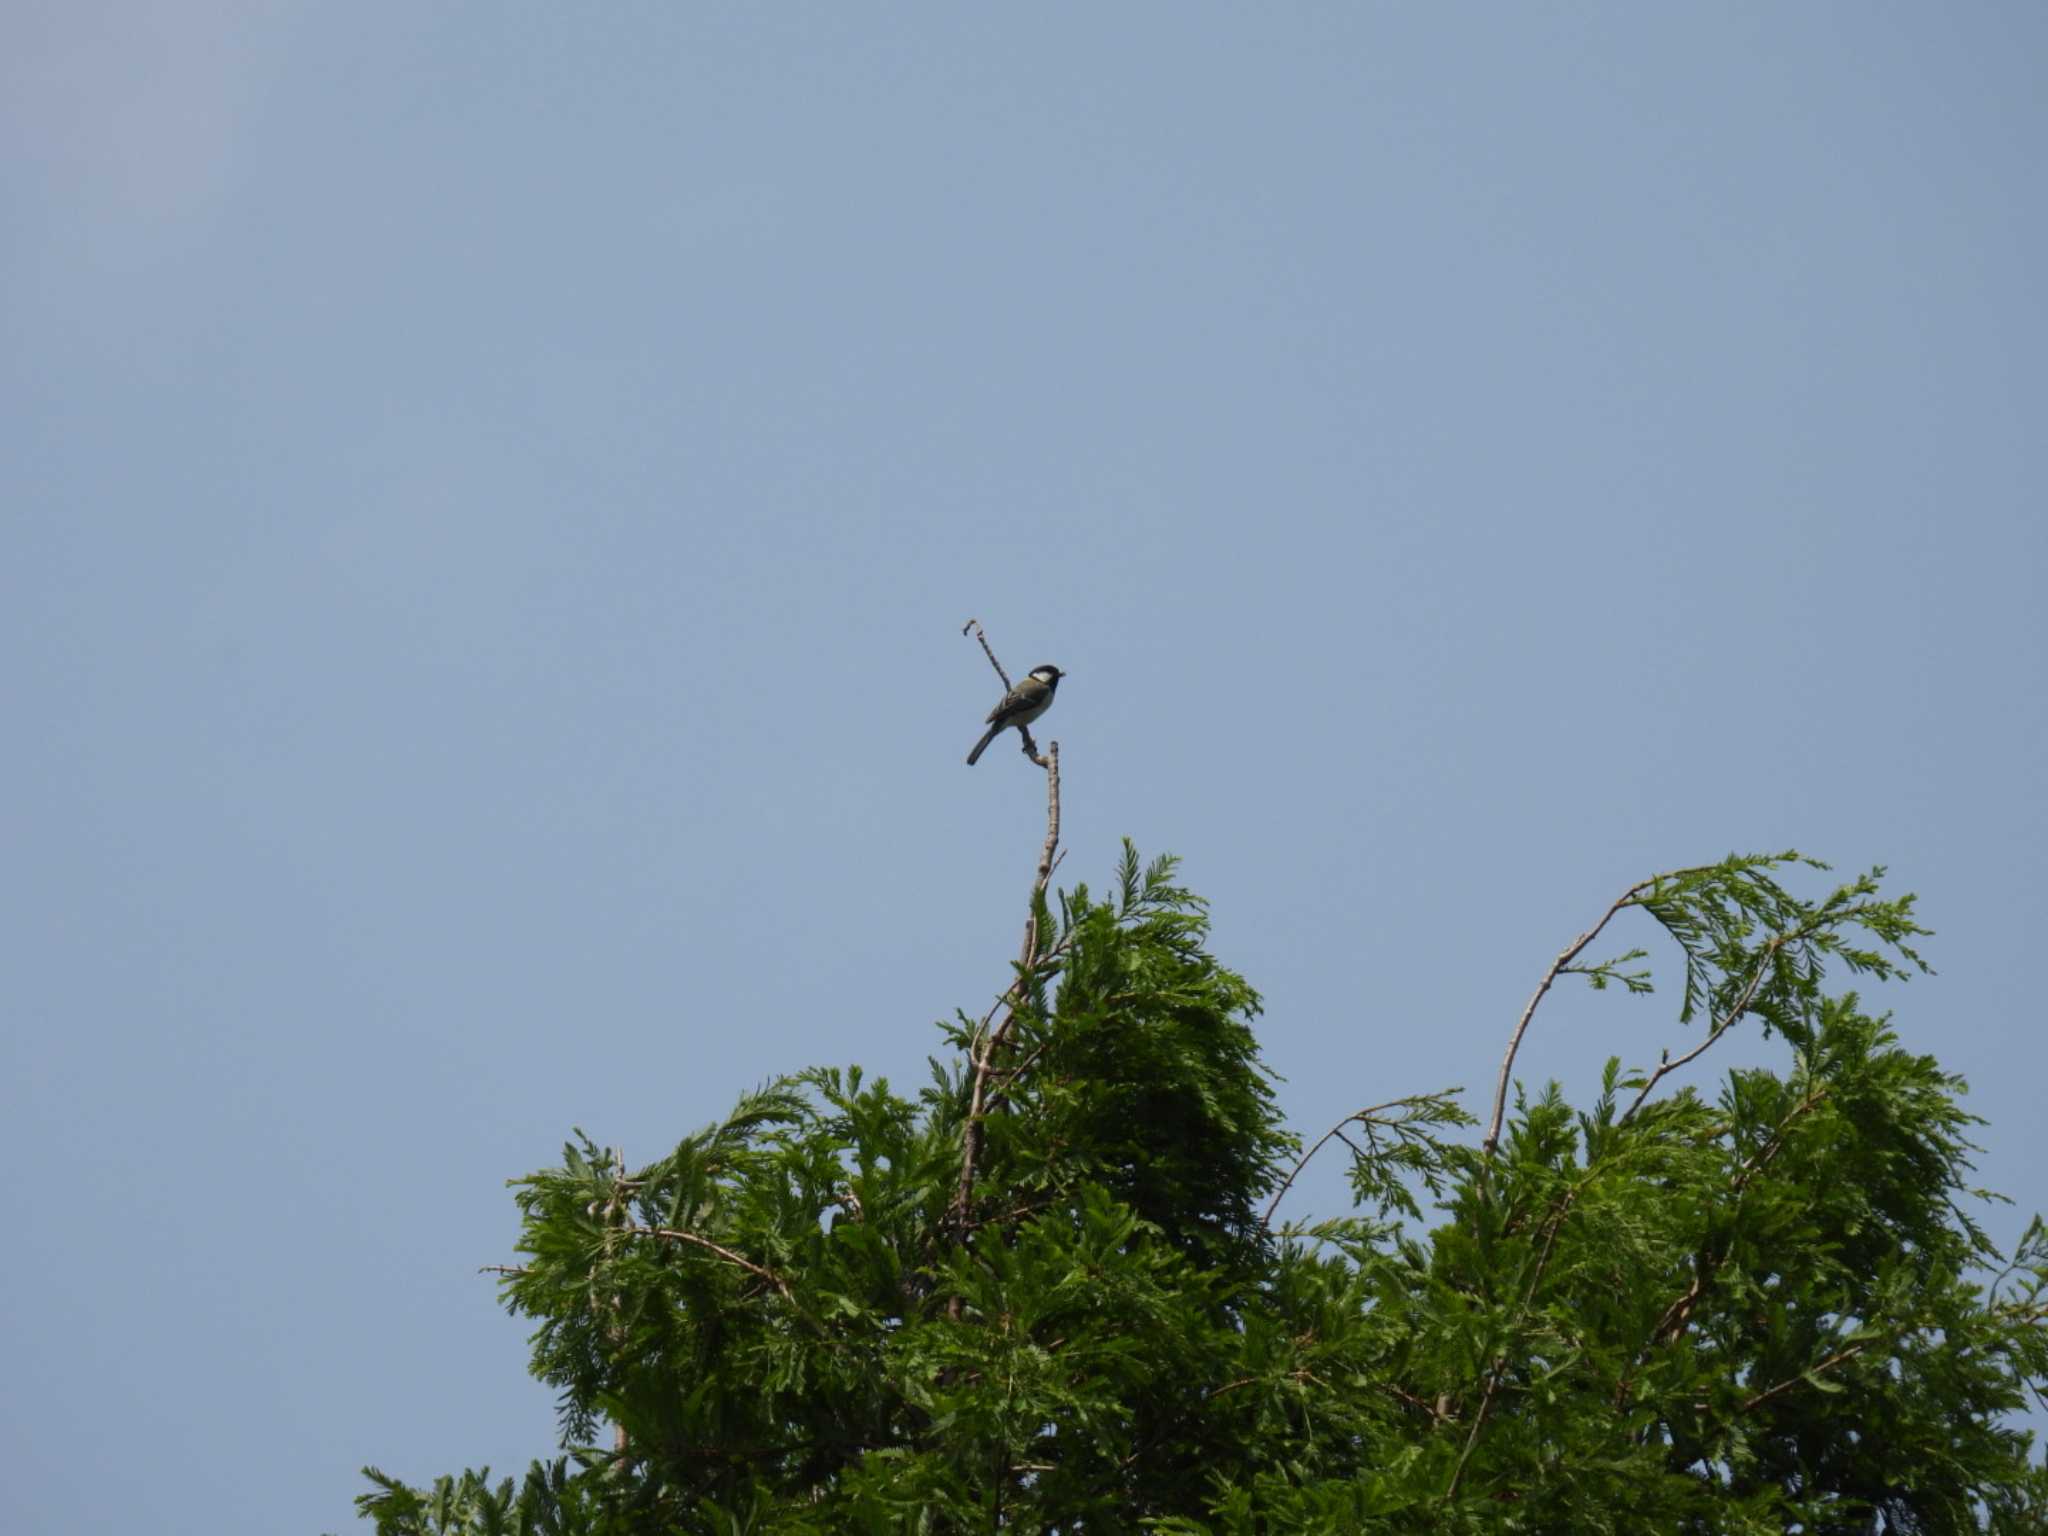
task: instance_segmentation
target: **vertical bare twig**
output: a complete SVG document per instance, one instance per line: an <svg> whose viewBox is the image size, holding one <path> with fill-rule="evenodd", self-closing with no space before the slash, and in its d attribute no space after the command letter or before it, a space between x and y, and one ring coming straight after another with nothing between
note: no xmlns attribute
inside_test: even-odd
<svg viewBox="0 0 2048 1536"><path fill-rule="evenodd" d="M973 1077L968 1117L963 1133L962 1165L952 1209L953 1219L965 1225L975 1168L985 1139L985 1119L991 1108L991 1080L1016 1020L1018 1010L1028 992L1031 974L1041 959L1044 936L1039 932L1038 912L1057 861L1061 817L1058 743L1050 742L1044 756L1040 756L1028 731L1021 729L1025 754L1047 772L1048 800L1047 832L1036 869L1018 961L1018 973L985 1020L973 1045ZM962 632L974 634L1007 690L1011 684L977 620L970 619ZM1005 1014L992 1030L987 1027L998 1011Z"/></svg>
<svg viewBox="0 0 2048 1536"><path fill-rule="evenodd" d="M1042 935L1038 932L1038 908L1046 890L1054 867L1060 824L1060 783L1058 771L1058 743L1049 743L1047 758L1043 762L1048 774L1048 831L1036 869L1031 903L1020 953L1020 964L1027 968L1035 964L1040 955Z"/></svg>
<svg viewBox="0 0 2048 1536"><path fill-rule="evenodd" d="M1048 828L1035 876L1019 958L1019 973L997 1006L1007 1010L1001 1022L983 1037L976 1052L969 1114L963 1137L962 1167L954 1202L955 1218L964 1221L970 1196L975 1165L983 1144L990 1083L1000 1052L1007 1043L1028 987L1031 973L1039 961L1042 937L1038 925L1038 911L1053 870L1060 827L1060 787L1057 742L1052 742L1044 759L1048 780Z"/></svg>

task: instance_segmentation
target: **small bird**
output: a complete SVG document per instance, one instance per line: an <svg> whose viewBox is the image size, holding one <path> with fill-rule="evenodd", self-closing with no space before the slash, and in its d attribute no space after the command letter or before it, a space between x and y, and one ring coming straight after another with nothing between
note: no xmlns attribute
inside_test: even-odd
<svg viewBox="0 0 2048 1536"><path fill-rule="evenodd" d="M1055 666L1048 664L1036 667L1010 690L987 717L988 729L966 758L967 765L974 765L992 740L1005 729L1014 726L1022 728L1036 721L1052 703L1059 683L1065 674Z"/></svg>

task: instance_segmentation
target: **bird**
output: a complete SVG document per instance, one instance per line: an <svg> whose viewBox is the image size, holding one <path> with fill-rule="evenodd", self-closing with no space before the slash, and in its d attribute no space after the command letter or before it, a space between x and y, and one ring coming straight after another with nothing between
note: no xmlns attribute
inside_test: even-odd
<svg viewBox="0 0 2048 1536"><path fill-rule="evenodd" d="M1010 690L987 716L988 729L966 758L967 766L973 766L993 739L1004 730L1013 726L1023 729L1043 715L1053 701L1058 684L1065 674L1056 666L1045 664L1036 667Z"/></svg>

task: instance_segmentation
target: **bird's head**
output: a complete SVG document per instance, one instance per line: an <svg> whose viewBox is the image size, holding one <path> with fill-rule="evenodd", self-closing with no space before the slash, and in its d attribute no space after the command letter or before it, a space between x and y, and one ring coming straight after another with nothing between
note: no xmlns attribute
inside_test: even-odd
<svg viewBox="0 0 2048 1536"><path fill-rule="evenodd" d="M1048 664L1043 664L1032 669L1030 676L1044 683L1049 687L1055 687L1065 674L1058 667Z"/></svg>

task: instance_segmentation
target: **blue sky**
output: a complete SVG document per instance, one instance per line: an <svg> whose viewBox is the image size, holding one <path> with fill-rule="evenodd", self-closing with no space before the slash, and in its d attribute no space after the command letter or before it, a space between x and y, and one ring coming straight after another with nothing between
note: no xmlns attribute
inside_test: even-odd
<svg viewBox="0 0 2048 1536"><path fill-rule="evenodd" d="M1013 671L1058 662L1069 879L1103 879L1122 836L1178 854L1216 911L1215 949L1266 994L1261 1033L1293 1124L1311 1135L1362 1103L1462 1083L1481 1100L1519 1006L1555 951L1636 877L1730 852L1793 845L1921 892L1937 974L1884 997L1907 1040L1971 1078L2003 1235L2048 1201L2037 990L2048 684L2044 111L2048 14L2033 6L831 8L28 1L0 53L0 698L0 1132L8 1530L346 1531L361 1462L413 1477L547 1453L552 1407L479 1266L508 1259L517 1228L503 1181L551 1161L573 1125L649 1159L771 1073L850 1060L914 1085L940 1018L1003 985L1043 820L1039 780L1009 749L962 767L996 683L960 625L978 616ZM1608 1052L1646 1061L1675 1036L1673 1000L1562 993L1545 1006L1520 1068L1583 1097ZM1290 1210L1335 1208L1334 1165Z"/></svg>

